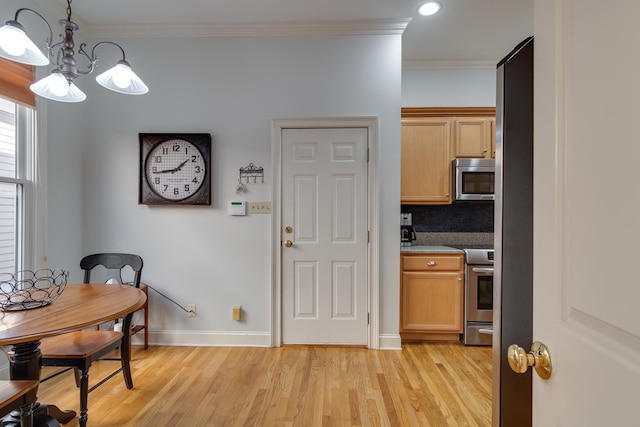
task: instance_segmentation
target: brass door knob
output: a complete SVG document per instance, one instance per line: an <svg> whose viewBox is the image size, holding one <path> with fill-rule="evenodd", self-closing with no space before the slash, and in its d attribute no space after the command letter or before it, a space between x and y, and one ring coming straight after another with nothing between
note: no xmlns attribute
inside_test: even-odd
<svg viewBox="0 0 640 427"><path fill-rule="evenodd" d="M290 240L285 240L284 242L284 246L288 248L291 248L293 246L293 242Z"/></svg>
<svg viewBox="0 0 640 427"><path fill-rule="evenodd" d="M521 347L515 344L510 345L507 352L508 363L513 371L517 373L525 373L529 366L533 366L540 378L545 379L549 379L552 372L551 358L547 348L543 343L537 341L532 344L531 351L528 353Z"/></svg>

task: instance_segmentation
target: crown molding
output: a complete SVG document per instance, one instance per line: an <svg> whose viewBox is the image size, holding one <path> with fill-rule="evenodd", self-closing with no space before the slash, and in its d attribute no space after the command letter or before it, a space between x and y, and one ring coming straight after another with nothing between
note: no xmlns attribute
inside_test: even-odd
<svg viewBox="0 0 640 427"><path fill-rule="evenodd" d="M98 24L90 26L86 32L92 38L143 38L166 37L174 38L179 37L233 37L252 36L256 37L265 36L313 36L336 35L402 35L411 19L394 19L333 21L260 22L210 23L164 23L142 24Z"/></svg>
<svg viewBox="0 0 640 427"><path fill-rule="evenodd" d="M497 65L500 60L499 58L493 59L471 60L402 60L402 68L406 70L418 70L441 69L496 69Z"/></svg>
<svg viewBox="0 0 640 427"><path fill-rule="evenodd" d="M72 20L80 26L84 37L107 39L122 38L198 37L289 36L358 35L402 35L412 18L394 19L372 19L325 21L292 21L270 22L210 22L188 23L131 23L109 24L89 24L72 14ZM37 5L53 17L61 18L66 17L66 7L62 7L60 3L49 0L33 0Z"/></svg>

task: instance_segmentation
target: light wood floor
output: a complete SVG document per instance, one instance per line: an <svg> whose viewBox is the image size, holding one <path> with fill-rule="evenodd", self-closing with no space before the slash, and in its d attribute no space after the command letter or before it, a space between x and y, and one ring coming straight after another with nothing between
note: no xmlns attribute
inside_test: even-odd
<svg viewBox="0 0 640 427"><path fill-rule="evenodd" d="M132 365L135 389L126 390L120 374L89 394L89 427L150 426L154 427L179 426L470 426L487 427L491 425L491 349L487 347L468 347L452 343L409 343L403 345L403 351L377 351L358 348L328 347L238 348L203 347L150 347L147 351L134 346ZM71 371L40 385L39 395L40 402L57 404L60 408L77 410L79 397ZM98 380L100 374L114 367L118 362L100 361L90 369L90 385ZM78 425L76 418L65 426L74 427Z"/></svg>

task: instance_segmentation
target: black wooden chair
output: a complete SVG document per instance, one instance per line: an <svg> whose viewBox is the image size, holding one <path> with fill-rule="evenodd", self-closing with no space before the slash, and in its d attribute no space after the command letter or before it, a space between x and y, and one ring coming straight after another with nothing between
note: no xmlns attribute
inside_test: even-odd
<svg viewBox="0 0 640 427"><path fill-rule="evenodd" d="M20 410L20 427L29 427L33 426L33 419L34 417L32 405L36 402L36 396L39 384L37 380L5 380L0 382L0 417L3 417L15 410Z"/></svg>
<svg viewBox="0 0 640 427"><path fill-rule="evenodd" d="M80 389L80 404L79 423L81 427L85 427L88 419L88 394L122 370L127 389L133 388L133 384L130 366L131 349L130 345L131 337L131 321L133 313L124 317L122 332L111 330L85 330L68 333L42 340L40 347L42 355L42 366L53 366L73 368L76 378L76 382ZM84 271L84 283L123 283L122 274L123 269L132 269L134 276L131 285L139 289L143 262L142 258L138 255L118 253L103 253L86 256L81 260L80 266ZM89 389L88 384L89 369L92 363L101 359L106 359L107 354L118 348L120 349L120 367ZM92 272L97 267L105 272L105 277L99 280L92 278ZM43 379L43 382L65 371L59 371Z"/></svg>

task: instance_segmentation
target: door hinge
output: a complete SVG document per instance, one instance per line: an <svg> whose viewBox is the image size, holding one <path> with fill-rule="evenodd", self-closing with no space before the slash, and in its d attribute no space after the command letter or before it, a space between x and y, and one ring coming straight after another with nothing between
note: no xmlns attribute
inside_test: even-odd
<svg viewBox="0 0 640 427"><path fill-rule="evenodd" d="M371 149L367 148L366 161L368 163L369 163L370 155L370 150Z"/></svg>
<svg viewBox="0 0 640 427"><path fill-rule="evenodd" d="M370 313L367 313L367 325L371 324L370 323Z"/></svg>
<svg viewBox="0 0 640 427"><path fill-rule="evenodd" d="M367 244L370 243L370 233L371 232L367 231Z"/></svg>

